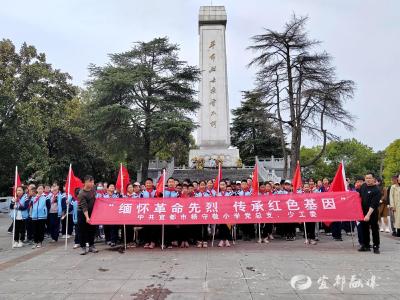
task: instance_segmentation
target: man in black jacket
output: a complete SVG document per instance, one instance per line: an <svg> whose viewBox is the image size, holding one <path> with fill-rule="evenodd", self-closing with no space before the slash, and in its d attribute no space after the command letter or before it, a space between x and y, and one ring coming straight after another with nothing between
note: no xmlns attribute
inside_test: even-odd
<svg viewBox="0 0 400 300"><path fill-rule="evenodd" d="M381 198L381 193L379 189L376 185L376 179L374 173L368 172L365 177L365 183L360 187L359 193L361 197L362 203L362 208L364 215L364 219L361 223L363 237L362 246L357 250L362 252L366 251L370 251L370 229L371 229L373 241L373 250L376 255L380 253L379 247L380 243L379 233L378 212L379 202Z"/></svg>
<svg viewBox="0 0 400 300"><path fill-rule="evenodd" d="M86 244L89 244L89 252L97 253L99 251L94 247L94 242L96 227L90 224L90 218L94 205L96 198L96 192L94 189L94 180L92 176L88 175L84 179L84 185L79 193L78 198L79 202L78 207L78 225L79 229L80 245L82 250L80 254L83 255L87 254Z"/></svg>

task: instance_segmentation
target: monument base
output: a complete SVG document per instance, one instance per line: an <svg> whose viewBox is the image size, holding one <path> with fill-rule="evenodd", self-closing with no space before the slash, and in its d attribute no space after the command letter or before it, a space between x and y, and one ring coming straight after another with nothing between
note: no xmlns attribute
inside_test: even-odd
<svg viewBox="0 0 400 300"><path fill-rule="evenodd" d="M207 167L212 168L217 167L219 161L221 162L223 167L242 167L242 165L239 154L239 149L235 148L210 148L206 149L196 149L190 150L189 155L189 168L196 168L196 166L202 165L207 168Z"/></svg>

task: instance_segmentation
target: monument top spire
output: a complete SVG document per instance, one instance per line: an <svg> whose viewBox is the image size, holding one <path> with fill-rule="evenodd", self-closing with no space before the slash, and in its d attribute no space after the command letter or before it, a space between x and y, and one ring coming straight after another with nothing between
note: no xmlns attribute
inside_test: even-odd
<svg viewBox="0 0 400 300"><path fill-rule="evenodd" d="M227 15L224 6L202 6L200 7L199 16L199 26L209 24L216 24L225 25L226 27L227 19Z"/></svg>

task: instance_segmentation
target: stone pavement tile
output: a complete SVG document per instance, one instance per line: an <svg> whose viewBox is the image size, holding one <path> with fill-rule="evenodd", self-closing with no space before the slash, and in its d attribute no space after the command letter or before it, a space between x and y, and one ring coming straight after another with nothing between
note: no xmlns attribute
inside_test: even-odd
<svg viewBox="0 0 400 300"><path fill-rule="evenodd" d="M179 292L192 293L199 293L206 292L206 284L204 279L172 279L174 280L169 280L165 281L163 288L168 290L172 292L176 292L181 293Z"/></svg>
<svg viewBox="0 0 400 300"><path fill-rule="evenodd" d="M270 293L272 294L266 293L251 293L252 300L298 300L300 299L298 295L297 294L293 292L294 293L284 293L278 294Z"/></svg>
<svg viewBox="0 0 400 300"><path fill-rule="evenodd" d="M216 293L220 292L227 291L234 293L241 293L245 292L249 293L249 289L245 280L244 279L228 278L215 278L211 279L207 279L205 283L205 291L208 293Z"/></svg>
<svg viewBox="0 0 400 300"><path fill-rule="evenodd" d="M240 292L230 291L232 292L227 292L223 293L219 292L206 293L205 296L205 300L251 300L252 298L250 293L248 292Z"/></svg>
<svg viewBox="0 0 400 300"><path fill-rule="evenodd" d="M156 279L129 279L129 280L122 282L122 286L118 289L115 295L121 297L133 297L130 295L141 295L147 293L147 294L156 295L160 294L163 288L164 284L164 280Z"/></svg>
<svg viewBox="0 0 400 300"><path fill-rule="evenodd" d="M30 280L10 280L2 281L0 290L3 292L12 293L24 293L26 294L31 293L40 292L42 291L42 287L45 283L45 281L40 279L38 280L33 278Z"/></svg>
<svg viewBox="0 0 400 300"><path fill-rule="evenodd" d="M161 300L163 299L170 300L204 300L206 294L202 293L175 293L167 294L161 293L159 298L157 299ZM165 295L165 299L164 297Z"/></svg>
<svg viewBox="0 0 400 300"><path fill-rule="evenodd" d="M192 279L204 279L206 276L207 271L206 269L206 265L204 264L199 267L192 266L191 264L187 264L186 266L174 266L171 271L169 275L171 277L173 277L179 279L187 279L185 278Z"/></svg>
<svg viewBox="0 0 400 300"><path fill-rule="evenodd" d="M78 290L81 286L85 284L85 281L76 279L69 277L62 280L57 279L53 280L45 280L45 284L41 287L41 292L44 293L48 293L50 294L55 292L58 293L72 293Z"/></svg>
<svg viewBox="0 0 400 300"><path fill-rule="evenodd" d="M37 299L49 300L47 299L55 300L59 300L64 299L69 295L65 293L51 293L53 294L45 293L37 293L35 294L29 294L27 295L23 298L24 300Z"/></svg>
<svg viewBox="0 0 400 300"><path fill-rule="evenodd" d="M207 270L207 277L205 277L209 280L221 278L243 278L243 272L241 268L239 267L229 267L229 269L226 265L225 267L213 268L215 267L208 267Z"/></svg>
<svg viewBox="0 0 400 300"><path fill-rule="evenodd" d="M18 294L14 293L0 293L0 300L19 300L24 298L25 296L25 294L19 293ZM3 289L2 292L5 292Z"/></svg>
<svg viewBox="0 0 400 300"><path fill-rule="evenodd" d="M367 295L355 294L351 295L347 294L334 295L330 294L324 294L323 296L319 294L307 294L305 295L299 295L300 299L303 300L318 300L322 299L327 300L360 300L358 299L367 300L393 300L400 299L394 297L390 295Z"/></svg>
<svg viewBox="0 0 400 300"><path fill-rule="evenodd" d="M96 293L75 293L66 297L65 299L70 300L107 300L112 299L112 298L114 295L114 293L104 293L100 294Z"/></svg>
<svg viewBox="0 0 400 300"><path fill-rule="evenodd" d="M87 280L79 289L80 294L81 293L114 293L124 284L124 280Z"/></svg>

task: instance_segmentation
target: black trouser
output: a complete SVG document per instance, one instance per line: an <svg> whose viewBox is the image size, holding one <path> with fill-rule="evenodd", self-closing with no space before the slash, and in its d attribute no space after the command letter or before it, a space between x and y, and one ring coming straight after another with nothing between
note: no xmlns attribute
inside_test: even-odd
<svg viewBox="0 0 400 300"><path fill-rule="evenodd" d="M369 221L368 222L362 221L361 222L362 231L363 237L363 246L366 247L370 247L370 230L371 228L373 243L373 247L375 248L379 248L380 244L379 230L378 217L378 212L375 210L372 214Z"/></svg>
<svg viewBox="0 0 400 300"><path fill-rule="evenodd" d="M105 238L106 242L117 243L118 239L118 235L119 227L118 225L104 225L104 230Z"/></svg>
<svg viewBox="0 0 400 300"><path fill-rule="evenodd" d="M58 217L58 213L49 213L48 218L49 221L48 221L51 238L56 241L58 241L59 236L60 224L60 218Z"/></svg>
<svg viewBox="0 0 400 300"><path fill-rule="evenodd" d="M261 227L261 237L264 238L268 238L269 235L272 234L273 230L273 224L271 223L265 223L260 225Z"/></svg>
<svg viewBox="0 0 400 300"><path fill-rule="evenodd" d="M16 220L15 222L15 226L14 241L16 242L20 241L24 241L25 237L25 220L21 220L23 219L19 220Z"/></svg>
<svg viewBox="0 0 400 300"><path fill-rule="evenodd" d="M27 240L29 241L33 240L33 230L32 221L31 217L28 217L25 221L25 226L27 234Z"/></svg>
<svg viewBox="0 0 400 300"><path fill-rule="evenodd" d="M306 225L307 237L308 239L315 240L315 224L317 223L313 222L306 222L305 225Z"/></svg>
<svg viewBox="0 0 400 300"><path fill-rule="evenodd" d="M339 220L338 222L334 222L331 224L331 228L332 236L334 239L341 239L342 237L341 232L342 228L342 224Z"/></svg>
<svg viewBox="0 0 400 300"><path fill-rule="evenodd" d="M12 221L7 231L10 233L12 233L13 229L13 221Z"/></svg>
<svg viewBox="0 0 400 300"><path fill-rule="evenodd" d="M244 240L251 239L255 238L255 229L254 224L240 224L239 226L242 232Z"/></svg>
<svg viewBox="0 0 400 300"><path fill-rule="evenodd" d="M73 231L73 226L74 226L73 222L73 218L72 214L69 214L68 217L68 230L67 234L70 235L72 235ZM62 228L62 235L65 235L66 231L66 222L67 218L66 215L62 221L61 220Z"/></svg>
<svg viewBox="0 0 400 300"><path fill-rule="evenodd" d="M47 220L48 219L40 219L38 220L32 220L33 236L34 242L38 244L38 243L42 243L44 239L45 228Z"/></svg>
<svg viewBox="0 0 400 300"><path fill-rule="evenodd" d="M126 238L126 243L130 243L134 242L134 225L125 225L126 234L125 232ZM124 228L122 232L123 234L123 238L124 236Z"/></svg>
<svg viewBox="0 0 400 300"><path fill-rule="evenodd" d="M220 239L225 241L226 240L231 241L232 239L231 233L229 228L227 224L219 224L217 225L218 231L218 235Z"/></svg>
<svg viewBox="0 0 400 300"><path fill-rule="evenodd" d="M192 227L194 235L194 239L197 241L208 241L208 225L204 224L200 224L202 225L192 225Z"/></svg>
<svg viewBox="0 0 400 300"><path fill-rule="evenodd" d="M78 228L80 240L80 247L85 248L88 242L89 246L93 246L94 244L94 239L96 230L96 226L90 224L86 222L86 218L83 212L84 211L79 210L78 213Z"/></svg>
<svg viewBox="0 0 400 300"><path fill-rule="evenodd" d="M80 244L79 230L78 225L79 224L73 224L74 226L75 234L74 243L76 244Z"/></svg>
<svg viewBox="0 0 400 300"><path fill-rule="evenodd" d="M146 243L154 242L155 243L160 240L161 235L162 231L162 226L160 225L145 225L141 231L141 240L142 240Z"/></svg>
<svg viewBox="0 0 400 300"><path fill-rule="evenodd" d="M179 242L188 242L192 237L193 228L195 228L194 225L180 225L179 230Z"/></svg>
<svg viewBox="0 0 400 300"><path fill-rule="evenodd" d="M287 237L295 237L296 235L296 224L294 223L282 223L283 231L283 235L285 235Z"/></svg>

